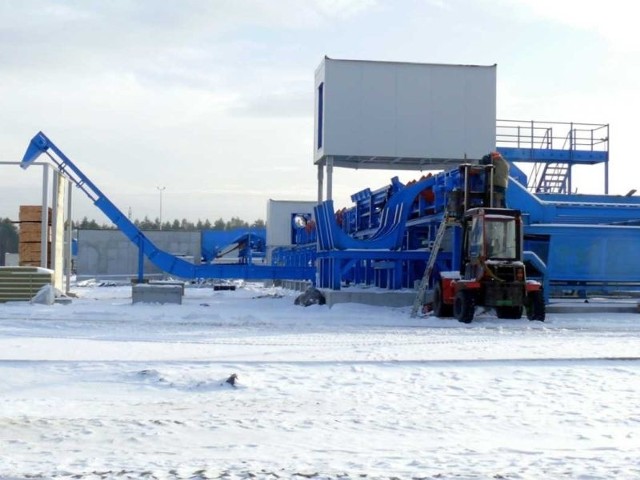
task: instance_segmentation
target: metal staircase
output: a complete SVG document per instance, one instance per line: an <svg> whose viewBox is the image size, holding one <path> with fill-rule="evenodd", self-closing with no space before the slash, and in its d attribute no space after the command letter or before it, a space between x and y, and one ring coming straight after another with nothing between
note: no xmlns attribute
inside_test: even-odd
<svg viewBox="0 0 640 480"><path fill-rule="evenodd" d="M537 193L560 193L564 194L569 193L567 188L569 175L569 165L565 163L545 163L539 177L540 178L532 177L534 184L529 186L529 189Z"/></svg>

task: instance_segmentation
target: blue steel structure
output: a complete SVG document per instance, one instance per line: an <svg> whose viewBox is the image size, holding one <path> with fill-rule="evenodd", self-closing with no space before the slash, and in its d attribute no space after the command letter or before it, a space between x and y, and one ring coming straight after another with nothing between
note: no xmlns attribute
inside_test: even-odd
<svg viewBox="0 0 640 480"><path fill-rule="evenodd" d="M354 207L342 211L340 225L333 212L333 202L329 200L318 205L315 210L318 227L318 287L340 289L343 283L369 284L388 289L413 288L414 282L421 278L438 228L447 210L466 195L469 208L485 205L487 201L487 179L484 174L465 176L461 167L452 170L430 175L404 186L395 177L388 187L374 191L376 195L360 192L351 197L357 203ZM445 238L446 247L441 251L434 270L435 277L443 270L454 270L459 268L459 258L451 253L458 250L461 242L460 229L452 229Z"/></svg>
<svg viewBox="0 0 640 480"><path fill-rule="evenodd" d="M606 292L640 290L640 197L608 195L608 125L574 124L498 121L497 149L511 164L511 177L506 197L508 206L523 211L525 260L528 278L537 278L543 282L546 295L568 291L584 293L596 290ZM487 179L480 175L464 178L460 167L403 185L394 177L388 186L376 190L366 189L352 195L353 206L335 212L332 201L325 201L316 207L318 287L337 289L356 283L388 289L413 288L424 272L427 259L431 254L436 233L448 207L459 201L461 195L469 195L469 206L486 201ZM604 164L604 195L572 195L572 167L586 165ZM432 281L443 271L459 270L460 228L450 228L437 255ZM535 163L532 173L528 176L514 162ZM566 133L556 133L563 128L567 129Z"/></svg>
<svg viewBox="0 0 640 480"><path fill-rule="evenodd" d="M201 253L203 262L209 263L213 262L226 252L237 250L239 258L245 263L250 263L251 259L264 258L266 247L266 228L248 227L250 228L237 228L230 230L202 230L200 235L201 241Z"/></svg>
<svg viewBox="0 0 640 480"><path fill-rule="evenodd" d="M143 259L145 255L155 266L171 275L185 279L234 279L241 278L251 280L274 279L292 279L313 280L315 276L315 269L309 266L258 265L250 263L240 264L194 264L159 249L107 198L73 162L43 133L39 132L31 141L20 165L26 170L42 153L49 157L60 173L71 181L86 194L101 211L137 246L139 251L138 270L138 280L143 281Z"/></svg>

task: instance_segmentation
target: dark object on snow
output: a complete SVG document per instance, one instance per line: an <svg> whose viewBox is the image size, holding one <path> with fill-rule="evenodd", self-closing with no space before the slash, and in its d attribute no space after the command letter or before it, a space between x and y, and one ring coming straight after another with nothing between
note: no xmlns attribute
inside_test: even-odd
<svg viewBox="0 0 640 480"><path fill-rule="evenodd" d="M236 289L236 285L222 284L217 284L213 286L213 290L216 291L235 291Z"/></svg>
<svg viewBox="0 0 640 480"><path fill-rule="evenodd" d="M235 388L235 384L238 378L237 374L234 373L227 378L226 383L230 384L231 386Z"/></svg>
<svg viewBox="0 0 640 480"><path fill-rule="evenodd" d="M297 305L301 305L305 307L316 304L323 305L327 302L324 296L318 289L314 287L309 287L305 292L301 294L295 299L294 304Z"/></svg>

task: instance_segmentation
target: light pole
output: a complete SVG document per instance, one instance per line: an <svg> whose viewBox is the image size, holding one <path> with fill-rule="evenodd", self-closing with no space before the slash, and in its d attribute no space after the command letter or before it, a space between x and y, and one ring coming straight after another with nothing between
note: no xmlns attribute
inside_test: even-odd
<svg viewBox="0 0 640 480"><path fill-rule="evenodd" d="M159 211L159 229L162 230L162 200L163 192L166 188L165 186L159 187L161 186L156 187L159 192L160 196Z"/></svg>

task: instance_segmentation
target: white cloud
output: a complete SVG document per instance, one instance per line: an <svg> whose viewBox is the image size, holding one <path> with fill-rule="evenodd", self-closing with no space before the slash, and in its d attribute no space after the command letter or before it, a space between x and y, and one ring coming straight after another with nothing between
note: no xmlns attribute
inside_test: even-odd
<svg viewBox="0 0 640 480"><path fill-rule="evenodd" d="M593 0L517 0L522 4L526 6L533 14L540 18L550 20L574 28L596 32L600 36L613 48L620 51L640 51L640 37L637 31L637 4L626 0L612 0L605 2Z"/></svg>

